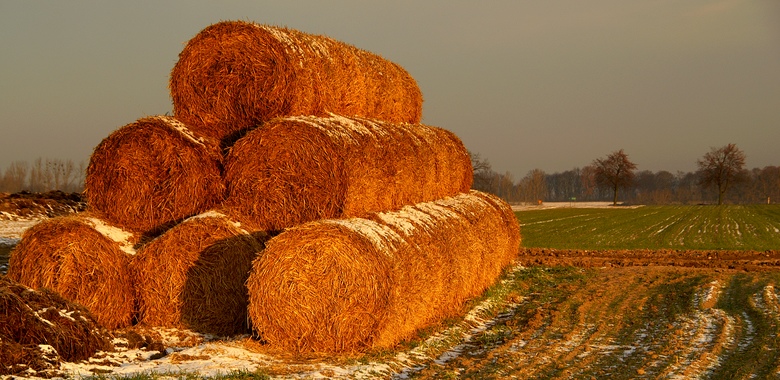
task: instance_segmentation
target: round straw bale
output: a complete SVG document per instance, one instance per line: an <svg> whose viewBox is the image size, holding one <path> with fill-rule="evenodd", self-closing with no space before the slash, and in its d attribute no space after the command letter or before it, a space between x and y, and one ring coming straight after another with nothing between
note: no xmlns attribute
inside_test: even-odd
<svg viewBox="0 0 780 380"><path fill-rule="evenodd" d="M359 226L361 220L357 220L354 227L334 221L319 221L295 227L270 240L263 255L255 261L247 283L249 291L249 314L254 328L264 340L283 348L300 352L334 352L349 351L372 346L376 333L386 318L392 282L391 257L383 250L395 245L398 238L389 228L367 221ZM267 252L273 252L273 257L262 259ZM364 235L354 230L361 228L367 231Z"/></svg>
<svg viewBox="0 0 780 380"><path fill-rule="evenodd" d="M472 192L405 207L397 211L370 214L368 218L320 220L290 228L270 240L263 255L255 260L247 282L249 293L249 315L260 338L283 349L299 352L344 352L389 347L412 336L419 329L460 312L466 300L478 295L496 280L502 269L516 257L519 241L517 226L506 223L504 214L512 209Z"/></svg>
<svg viewBox="0 0 780 380"><path fill-rule="evenodd" d="M424 125L398 124L332 115L328 117L301 116L275 119L247 134L232 147L226 159L225 176L228 192L225 204L236 211L240 218L258 230L278 230L306 222L320 219L362 216L371 212L400 209L404 205L433 200L467 191L471 185L472 171L469 156L461 141L453 134L442 129Z"/></svg>
<svg viewBox="0 0 780 380"><path fill-rule="evenodd" d="M133 259L131 265L137 289L139 308L139 323L152 326L186 327L195 331L220 335L248 333L247 306L248 302L245 284L253 259L263 250L267 236L262 233L249 234L222 213L211 211L187 219L145 245Z"/></svg>
<svg viewBox="0 0 780 380"><path fill-rule="evenodd" d="M130 257L134 252L133 246L139 240L136 236L89 215L78 215L45 220L25 231L20 242L11 253L8 271L8 277L26 286L36 289L47 288L57 292L67 299L85 306L104 327L111 329L130 326L135 315L134 295L129 266Z"/></svg>
<svg viewBox="0 0 780 380"><path fill-rule="evenodd" d="M58 294L48 289L32 290L4 276L0 276L0 375L30 374L30 369L35 372L55 369L59 367L59 360L74 361L85 360L99 350L107 350L111 348L109 334L97 323L92 315L82 306L65 300Z"/></svg>
<svg viewBox="0 0 780 380"><path fill-rule="evenodd" d="M221 176L221 156L218 146L210 140L196 137L184 124L169 116L155 116L141 119L118 129L102 141L94 150L87 169L85 184L85 192L89 207L110 222L127 229L152 235L159 233L177 222L211 208L223 201L225 188Z"/></svg>
<svg viewBox="0 0 780 380"><path fill-rule="evenodd" d="M296 30L239 21L224 21L205 28L187 43L171 73L170 88L176 117L196 129L200 134L220 140L231 140L243 131L276 117L296 115L324 115L328 112L366 117L398 122L420 123L422 113L422 96L415 80L400 66L374 54L324 36L307 34Z"/></svg>

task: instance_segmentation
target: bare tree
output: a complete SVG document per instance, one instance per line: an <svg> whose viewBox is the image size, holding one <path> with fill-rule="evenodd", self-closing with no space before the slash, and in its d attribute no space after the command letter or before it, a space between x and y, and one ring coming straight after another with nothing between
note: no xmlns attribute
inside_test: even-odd
<svg viewBox="0 0 780 380"><path fill-rule="evenodd" d="M674 194L675 200L683 204L695 204L701 201L703 196L695 173L678 171L675 177L677 185Z"/></svg>
<svg viewBox="0 0 780 380"><path fill-rule="evenodd" d="M598 186L611 189L613 192L613 205L617 205L618 191L621 188L629 188L633 183L635 175L636 164L630 161L626 153L622 149L608 155L607 157L594 160L592 164L594 168L595 177L595 181Z"/></svg>
<svg viewBox="0 0 780 380"><path fill-rule="evenodd" d="M74 187L73 182L77 180L78 175L75 164L72 160L50 159L46 159L46 176L51 179L50 188L46 190L54 190L69 191Z"/></svg>
<svg viewBox="0 0 780 380"><path fill-rule="evenodd" d="M718 194L718 205L722 204L725 195L732 185L745 181L747 177L744 169L746 157L744 153L734 144L731 143L719 148L714 148L697 161L699 178L699 182L702 187L715 187Z"/></svg>
<svg viewBox="0 0 780 380"><path fill-rule="evenodd" d="M76 173L73 188L69 190L72 192L81 192L84 190L84 186L86 173L86 163L82 159L79 163Z"/></svg>
<svg viewBox="0 0 780 380"><path fill-rule="evenodd" d="M498 175L498 191L497 195L505 200L509 202L516 200L516 190L512 174L508 170L502 175Z"/></svg>
<svg viewBox="0 0 780 380"><path fill-rule="evenodd" d="M471 159L473 171L473 181L472 188L480 191L489 192L495 194L497 189L493 186L494 178L497 174L493 170L491 165L487 159L483 159L479 153L473 153L469 151L469 153Z"/></svg>
<svg viewBox="0 0 780 380"><path fill-rule="evenodd" d="M780 167L776 166L767 166L760 170L755 179L756 185L757 200L761 202L765 201L769 204L773 199L776 203L780 198Z"/></svg>
<svg viewBox="0 0 780 380"><path fill-rule="evenodd" d="M595 170L594 166L588 165L583 167L580 173L581 185L583 190L581 199L588 199L591 197L593 197L596 189Z"/></svg>
<svg viewBox="0 0 780 380"><path fill-rule="evenodd" d="M652 202L656 204L667 204L671 203L673 190L676 188L676 177L671 173L667 171L659 171L655 173L655 188L652 194Z"/></svg>
<svg viewBox="0 0 780 380"><path fill-rule="evenodd" d="M46 173L46 168L43 159L39 157L33 162L29 178L29 190L33 192L40 192L44 191L49 188L51 180Z"/></svg>
<svg viewBox="0 0 780 380"><path fill-rule="evenodd" d="M25 188L29 168L27 162L23 161L14 161L5 169L2 179L3 186L0 191L11 192L19 192Z"/></svg>
<svg viewBox="0 0 780 380"><path fill-rule="evenodd" d="M544 170L534 169L527 173L527 175L520 180L519 187L519 191L521 196L521 200L525 202L535 202L544 200L547 192L547 187Z"/></svg>

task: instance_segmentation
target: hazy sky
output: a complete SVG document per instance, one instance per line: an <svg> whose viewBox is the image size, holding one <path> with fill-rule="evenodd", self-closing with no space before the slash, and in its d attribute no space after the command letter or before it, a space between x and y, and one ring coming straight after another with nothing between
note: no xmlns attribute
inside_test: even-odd
<svg viewBox="0 0 780 380"><path fill-rule="evenodd" d="M93 148L112 131L145 116L172 111L167 85L170 73L184 44L206 26L224 20L244 20L286 26L310 33L323 34L384 56L404 67L417 80L424 97L423 123L453 130L470 150L487 158L498 172L510 171L517 180L536 167L550 173L580 167L621 148L643 170L693 171L697 160L713 147L734 143L746 153L748 168L780 165L780 0L654 0L362 1L44 1L0 0L0 170L15 160L31 161L39 157L88 161Z"/></svg>

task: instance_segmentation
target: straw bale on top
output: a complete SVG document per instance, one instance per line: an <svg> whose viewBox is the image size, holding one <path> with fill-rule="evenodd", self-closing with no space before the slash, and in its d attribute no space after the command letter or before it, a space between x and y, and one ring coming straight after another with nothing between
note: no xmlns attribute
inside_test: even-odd
<svg viewBox="0 0 780 380"><path fill-rule="evenodd" d="M209 209L222 202L225 190L221 175L221 154L216 142L194 135L188 127L174 118L166 116L155 116L140 119L117 130L104 139L94 150L86 173L85 192L89 207L107 220L126 229L150 235L155 235L181 220Z"/></svg>
<svg viewBox="0 0 780 380"><path fill-rule="evenodd" d="M432 200L468 191L472 182L471 160L461 141L449 131L425 125L396 124L359 118L332 115L328 117L301 116L273 119L262 127L251 131L233 146L226 158L225 177L228 193L225 204L235 210L242 220L258 230L279 230L302 223L319 219L361 216L371 212L399 209L405 205Z"/></svg>
<svg viewBox="0 0 780 380"><path fill-rule="evenodd" d="M403 207L400 211L375 213L367 218L320 220L293 227L268 241L265 252L255 260L247 284L249 291L249 315L257 334L271 345L294 352L348 352L390 347L413 336L416 330L461 312L465 300L478 295L496 280L502 269L516 257L520 240L518 225L510 206L497 198L474 191L434 201Z"/></svg>
<svg viewBox="0 0 780 380"><path fill-rule="evenodd" d="M107 350L111 348L109 334L97 323L92 315L82 306L68 301L49 289L33 290L18 283L4 276L0 276L0 375L29 375L29 370L38 371L53 370L59 368L59 360L74 361L85 360L99 350ZM50 352L48 346L55 351Z"/></svg>
<svg viewBox="0 0 780 380"><path fill-rule="evenodd" d="M420 123L422 113L422 95L414 79L400 66L374 54L324 36L314 35L291 29L238 21L225 21L208 26L187 43L171 73L170 88L176 117L192 127L200 134L220 140L230 140L243 131L275 117L297 115L324 115L329 112L400 122Z"/></svg>
<svg viewBox="0 0 780 380"><path fill-rule="evenodd" d="M62 217L45 220L25 231L20 242L11 253L7 277L33 289L47 288L57 292L66 299L84 305L104 327L111 329L132 325L135 314L135 297L129 269L130 256L134 253L134 245L138 240L137 236L87 214L75 216Z"/></svg>
<svg viewBox="0 0 780 380"><path fill-rule="evenodd" d="M138 296L140 324L155 326L185 327L199 332L226 335L248 333L247 316L248 297L245 284L253 259L262 252L267 235L261 233L249 234L238 224L220 212L210 211L186 220L145 245L133 259L131 265Z"/></svg>

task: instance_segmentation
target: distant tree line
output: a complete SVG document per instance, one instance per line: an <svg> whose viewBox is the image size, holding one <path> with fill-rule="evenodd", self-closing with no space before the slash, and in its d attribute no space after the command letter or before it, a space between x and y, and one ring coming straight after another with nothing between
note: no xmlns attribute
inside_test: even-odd
<svg viewBox="0 0 780 380"><path fill-rule="evenodd" d="M60 190L64 192L83 192L86 166L83 161L77 165L73 160L50 159L38 158L31 164L26 161L14 161L3 170L0 177L0 192L13 193L22 191L37 192L44 192L54 190Z"/></svg>
<svg viewBox="0 0 780 380"><path fill-rule="evenodd" d="M732 143L720 148L714 148L697 161L698 170L694 172L638 171L622 149L582 167L576 167L570 170L548 174L539 169L533 169L516 182L508 171L502 175L493 170L490 163L478 153L471 153L474 170L474 189L492 193L510 202L531 204L540 202L605 201L635 204L712 204L729 203L733 204L780 203L780 166L767 166L763 168L745 169L745 154Z"/></svg>
<svg viewBox="0 0 780 380"><path fill-rule="evenodd" d="M689 204L712 203L752 204L757 203L780 203L780 166L770 166L745 170L745 154L732 143L720 148L714 148L697 161L698 170L694 172L638 171L623 150L616 151L587 165L562 172L549 174L540 169L532 169L522 178L516 181L510 172L500 173L493 170L491 164L478 153L470 152L473 167L474 181L472 188L494 194L512 203L564 202L573 201L608 201L635 204ZM13 193L21 191L40 192L59 190L66 192L83 192L86 166L83 161L78 164L71 160L37 158L31 165L25 161L13 161L0 174L0 192Z"/></svg>

